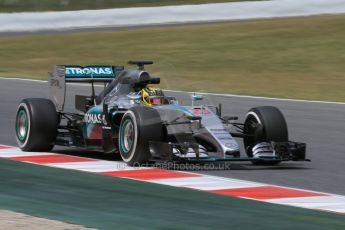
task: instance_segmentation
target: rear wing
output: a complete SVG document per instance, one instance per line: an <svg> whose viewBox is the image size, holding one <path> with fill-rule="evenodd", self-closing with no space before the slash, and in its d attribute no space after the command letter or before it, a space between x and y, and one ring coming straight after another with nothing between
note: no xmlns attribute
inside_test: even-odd
<svg viewBox="0 0 345 230"><path fill-rule="evenodd" d="M50 89L50 97L56 107L56 110L60 112L63 111L64 107L66 91L66 83L70 82L87 83L102 82L106 83L110 82L115 79L124 68L123 66L109 66L103 65L93 66L89 66L81 67L83 66L63 65L55 65L53 72L48 72L48 82Z"/></svg>

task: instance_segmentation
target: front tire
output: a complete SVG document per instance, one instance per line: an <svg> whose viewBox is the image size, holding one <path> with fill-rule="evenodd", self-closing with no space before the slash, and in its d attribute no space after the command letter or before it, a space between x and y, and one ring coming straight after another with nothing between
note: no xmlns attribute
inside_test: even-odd
<svg viewBox="0 0 345 230"><path fill-rule="evenodd" d="M54 146L54 142L56 138L57 133L58 121L58 116L56 111L55 106L50 100L41 98L31 98L22 100L19 106L18 106L15 124L15 134L18 145L23 151L50 151Z"/></svg>
<svg viewBox="0 0 345 230"><path fill-rule="evenodd" d="M132 166L139 165L143 164L148 162L151 156L149 149L149 141L163 141L163 128L161 120L159 115L157 111L151 108L140 106L129 109L122 118L120 126L119 135L119 150L121 157L127 164Z"/></svg>
<svg viewBox="0 0 345 230"><path fill-rule="evenodd" d="M244 125L244 130L245 134L253 135L250 137L245 137L243 141L244 141L244 146L248 157L253 157L252 148L257 144L261 142L288 142L288 130L286 122L284 117L280 110L275 107L269 106L264 106L262 107L257 107L252 109L247 113ZM251 163L258 165L258 164L271 165L275 165L280 163L280 161L268 161L262 162L258 161L254 161Z"/></svg>

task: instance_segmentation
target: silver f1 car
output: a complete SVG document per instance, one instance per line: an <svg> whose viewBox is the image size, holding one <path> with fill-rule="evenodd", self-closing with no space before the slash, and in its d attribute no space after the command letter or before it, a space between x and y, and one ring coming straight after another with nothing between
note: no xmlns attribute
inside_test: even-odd
<svg viewBox="0 0 345 230"><path fill-rule="evenodd" d="M192 103L188 106L179 105L176 98L165 96L163 91L150 86L160 83L160 78L153 77L144 69L144 65L153 63L149 61L132 61L128 63L138 65L138 69L132 70L117 66L65 66L57 65L49 76L49 83L51 94L51 99L35 98L24 99L19 105L16 117L15 129L16 137L19 147L24 151L49 151L56 145L75 147L81 147L106 153L119 154L123 160L130 165L140 164L153 161L196 162L223 161L251 161L256 164L276 164L282 161L295 161L306 160L306 147L304 143L293 142L288 140L288 128L283 115L277 108L269 106L253 108L247 113L244 124L236 122L237 117L231 116L222 116L221 105L217 106L203 105L202 95L192 95ZM78 112L71 113L64 111L66 82L84 82L92 84L92 92L88 95L75 95L75 107ZM241 157L239 145L234 138L242 138L247 157ZM105 83L104 89L99 95L95 94L94 83Z"/></svg>

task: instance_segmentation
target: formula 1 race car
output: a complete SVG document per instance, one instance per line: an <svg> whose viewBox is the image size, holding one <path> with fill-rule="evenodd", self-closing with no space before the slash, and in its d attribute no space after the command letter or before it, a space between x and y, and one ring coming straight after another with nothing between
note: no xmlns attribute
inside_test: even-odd
<svg viewBox="0 0 345 230"><path fill-rule="evenodd" d="M283 115L277 108L269 106L259 107L250 109L245 118L244 123L235 122L238 118L234 116L222 116L221 106L203 105L202 95L192 95L191 105L185 106L179 105L175 97L165 96L162 90L150 86L160 83L160 78L153 77L144 69L144 65L154 64L150 61L130 61L129 64L137 65L138 69L130 70L120 66L67 66L57 65L48 76L51 95L51 99L35 98L22 99L17 111L15 126L16 139L20 148L24 151L50 151L55 145L86 148L93 151L101 151L106 153L119 154L128 165L133 165L159 161L168 162L199 162L222 161L251 161L255 164L277 164L282 161L297 161L306 160L306 144L289 141L287 125ZM78 112L64 112L66 82L90 83L92 87L91 95L75 95L75 107ZM239 145L234 138L242 138L247 157L241 157ZM104 83L104 90L96 96L94 84Z"/></svg>

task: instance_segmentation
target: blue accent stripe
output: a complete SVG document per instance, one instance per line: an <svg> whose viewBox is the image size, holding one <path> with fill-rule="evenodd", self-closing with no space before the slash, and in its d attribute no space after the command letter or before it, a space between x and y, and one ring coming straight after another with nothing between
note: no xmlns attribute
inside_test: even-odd
<svg viewBox="0 0 345 230"><path fill-rule="evenodd" d="M157 106L155 107L170 109L178 110L187 114L187 115L194 116L195 116L192 112L185 107L183 106L177 105L171 104L173 105L165 105Z"/></svg>

